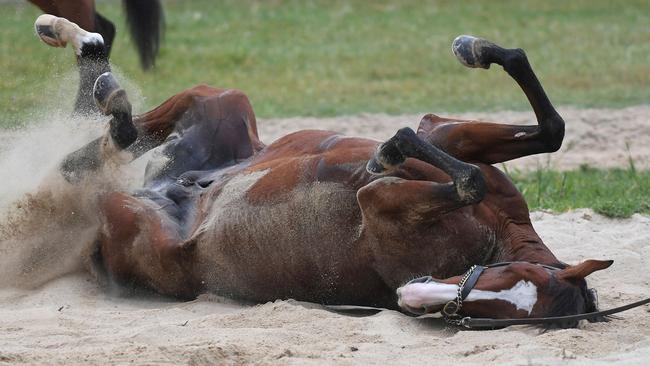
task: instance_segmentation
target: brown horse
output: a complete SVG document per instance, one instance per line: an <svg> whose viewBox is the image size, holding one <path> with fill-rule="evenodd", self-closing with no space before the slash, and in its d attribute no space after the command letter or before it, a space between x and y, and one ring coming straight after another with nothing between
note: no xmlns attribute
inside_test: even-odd
<svg viewBox="0 0 650 366"><path fill-rule="evenodd" d="M504 318L519 318L586 313L596 309L594 294L586 287L585 276L611 265L611 261L588 260L572 267L561 262L548 249L532 227L526 202L509 178L491 165L531 154L556 151L564 138L564 122L548 99L521 49L506 49L482 39L461 35L453 42L453 51L465 66L487 68L492 64L500 65L521 86L537 116L538 126L517 126L424 116L417 131L404 127L386 142L342 136L334 132L313 130L294 132L266 146L258 138L255 115L246 95L240 91L198 86L177 94L150 112L133 117L127 97L110 73L101 41L64 19L42 16L36 22L37 33L51 44L71 43L88 67L81 70L85 78L96 78L93 95L101 111L112 116L107 134L66 157L59 170L72 185L97 172L108 161L125 164L152 148L158 148L147 169L144 187L136 192L112 192L99 195L101 227L97 233L95 263L111 280L123 285L148 288L166 295L188 299L206 291L257 302L288 298L331 304L352 304L399 308L417 313L440 311L445 304L457 298L459 281L464 286L462 315ZM460 277L471 265L497 262L510 262L481 270L483 275ZM435 276L411 280L423 274Z"/></svg>

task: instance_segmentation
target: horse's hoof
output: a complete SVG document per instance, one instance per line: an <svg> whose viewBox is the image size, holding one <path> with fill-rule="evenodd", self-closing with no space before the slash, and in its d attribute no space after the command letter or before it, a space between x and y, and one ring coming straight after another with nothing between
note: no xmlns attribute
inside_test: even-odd
<svg viewBox="0 0 650 366"><path fill-rule="evenodd" d="M393 143L388 142L379 146L375 154L368 162L366 166L367 172L374 175L386 175L396 171L399 166L405 161L405 157Z"/></svg>
<svg viewBox="0 0 650 366"><path fill-rule="evenodd" d="M53 47L65 47L68 43L60 39L59 34L56 30L55 27L56 24L61 18L48 14L43 14L37 18L34 25L37 34L42 41L47 44Z"/></svg>
<svg viewBox="0 0 650 366"><path fill-rule="evenodd" d="M103 37L98 33L89 32L80 28L78 25L64 18L54 16L49 14L45 14L38 17L35 23L35 29L37 34L42 41L47 44L54 47L64 47L69 43L71 43L77 55L81 55L81 50L84 45L104 45Z"/></svg>
<svg viewBox="0 0 650 366"><path fill-rule="evenodd" d="M479 38L467 35L460 35L452 42L452 51L459 61L464 65L471 68L482 68L487 69L490 67L490 63L484 62L482 53L485 47L493 46L492 43L484 39Z"/></svg>
<svg viewBox="0 0 650 366"><path fill-rule="evenodd" d="M107 115L119 109L121 104L119 100L126 98L126 94L110 71L101 75L96 79L93 90L93 94L96 104L103 113Z"/></svg>
<svg viewBox="0 0 650 366"><path fill-rule="evenodd" d="M366 166L366 171L371 174L374 175L384 175L388 173L388 169L382 164L373 157L368 162Z"/></svg>

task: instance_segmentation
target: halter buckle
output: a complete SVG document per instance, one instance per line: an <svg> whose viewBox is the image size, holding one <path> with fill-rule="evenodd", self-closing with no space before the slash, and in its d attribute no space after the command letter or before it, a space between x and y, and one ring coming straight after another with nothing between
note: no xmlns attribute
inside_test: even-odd
<svg viewBox="0 0 650 366"><path fill-rule="evenodd" d="M443 315L447 317L452 317L457 316L458 311L460 310L460 306L456 300L451 300L445 304L442 310Z"/></svg>

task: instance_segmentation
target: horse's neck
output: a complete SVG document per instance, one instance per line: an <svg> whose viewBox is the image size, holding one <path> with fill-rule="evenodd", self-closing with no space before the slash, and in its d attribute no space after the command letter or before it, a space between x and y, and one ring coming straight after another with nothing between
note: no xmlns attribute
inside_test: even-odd
<svg viewBox="0 0 650 366"><path fill-rule="evenodd" d="M518 261L533 262L555 266L562 264L544 243L534 230L531 225L512 224L507 227L500 240L502 247L498 254L498 258L495 258L495 262L511 262Z"/></svg>

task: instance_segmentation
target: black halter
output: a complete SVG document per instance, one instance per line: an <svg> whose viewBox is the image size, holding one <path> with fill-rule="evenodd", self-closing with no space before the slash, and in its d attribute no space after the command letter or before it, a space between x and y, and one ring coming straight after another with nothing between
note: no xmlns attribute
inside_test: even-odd
<svg viewBox="0 0 650 366"><path fill-rule="evenodd" d="M650 298L648 298L625 305L607 310L574 315L536 318L506 319L480 318L464 317L459 314L463 301L469 294L476 284L480 276L485 269L509 265L515 262L502 262L484 266L474 265L463 276L459 282L458 294L456 299L448 302L443 308L441 312L446 322L450 324L470 329L489 329L502 328L514 325L534 325L555 324L597 319L603 317L621 312L650 303ZM336 305L327 305L326 308L337 312L352 313L359 314L359 312L366 313L375 313L387 309L368 306ZM431 276L426 276L410 281L410 283L417 282L425 282L431 280ZM542 264L537 264L549 270L560 270L560 268ZM425 305L425 313L420 316L426 316L430 313Z"/></svg>
<svg viewBox="0 0 650 366"><path fill-rule="evenodd" d="M484 266L474 265L466 272L459 282L457 298L448 302L441 311L442 316L448 324L464 327L470 329L489 329L500 328L515 325L552 324L585 320L595 319L624 311L650 303L650 297L630 304L606 310L575 315L535 318L507 319L479 318L463 317L459 315L463 301L469 294L476 284L480 276L485 269L508 265L514 262L502 262ZM538 264L550 270L559 270L559 268L541 264Z"/></svg>

